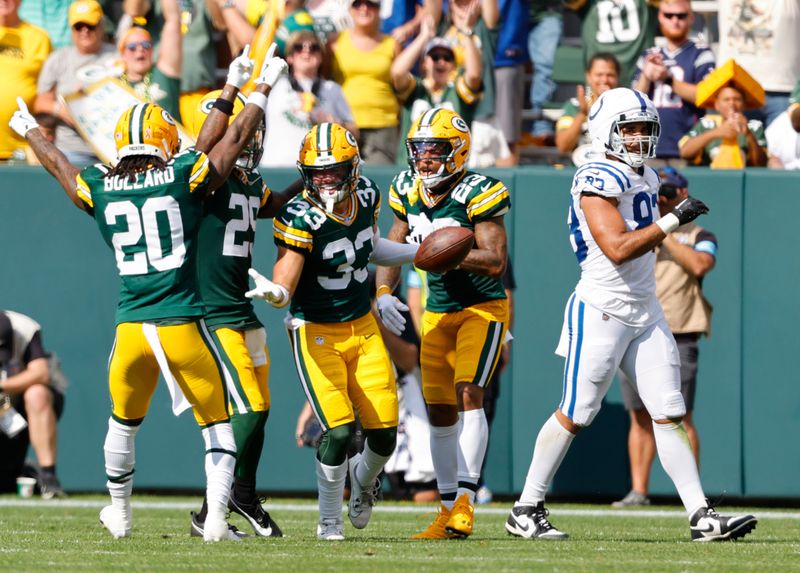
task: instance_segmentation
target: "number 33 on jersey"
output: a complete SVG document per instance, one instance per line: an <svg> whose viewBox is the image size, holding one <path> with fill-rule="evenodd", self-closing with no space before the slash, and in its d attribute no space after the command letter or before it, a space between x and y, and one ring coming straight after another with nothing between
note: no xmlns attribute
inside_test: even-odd
<svg viewBox="0 0 800 573"><path fill-rule="evenodd" d="M378 219L381 201L379 189L371 180L363 176L358 181L349 212L344 218L326 210L307 190L294 198L282 208L273 220L275 244L301 253L306 257L301 278L292 299L290 312L294 317L313 322L343 322L359 318L370 311L370 302L367 265L373 248L373 228Z"/></svg>

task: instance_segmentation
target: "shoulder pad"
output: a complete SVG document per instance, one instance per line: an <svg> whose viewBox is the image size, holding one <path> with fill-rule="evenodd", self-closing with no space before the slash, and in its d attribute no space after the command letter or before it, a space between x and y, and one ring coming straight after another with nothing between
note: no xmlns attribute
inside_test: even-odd
<svg viewBox="0 0 800 573"><path fill-rule="evenodd" d="M620 169L607 163L591 162L578 169L575 174L573 180L573 190L580 193L585 191L595 193L599 195L611 197L618 196L625 192L630 186L630 182L626 174Z"/></svg>
<svg viewBox="0 0 800 573"><path fill-rule="evenodd" d="M410 169L408 169L401 172L393 178L391 185L399 195L405 195L414 187L415 177Z"/></svg>

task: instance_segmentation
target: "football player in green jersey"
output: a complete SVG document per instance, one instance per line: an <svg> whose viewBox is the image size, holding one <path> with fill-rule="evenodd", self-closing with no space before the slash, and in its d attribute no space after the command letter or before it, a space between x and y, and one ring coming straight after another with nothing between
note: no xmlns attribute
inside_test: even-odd
<svg viewBox="0 0 800 573"><path fill-rule="evenodd" d="M507 240L503 217L510 209L509 191L500 180L464 170L471 144L469 127L457 113L443 108L434 108L420 115L409 130L407 141L410 169L395 176L390 189L390 205L396 217L388 238L400 242L419 242L435 229L447 226L463 226L475 232L475 247L457 268L444 274L428 273L429 292L421 327L421 363L423 392L428 408L431 427L431 448L442 505L434 522L414 539L440 539L469 536L473 529L473 504L488 439L488 427L483 408L484 391L499 360L508 323L508 303L501 279L507 263ZM399 269L380 267L377 276L377 305L383 322L390 326L397 317L396 304L389 293L399 278Z"/></svg>
<svg viewBox="0 0 800 573"><path fill-rule="evenodd" d="M282 192L272 192L264 183L257 169L262 154L265 128L262 121L226 181L205 204L205 214L199 233L199 248L203 255L198 262L199 287L207 310L205 320L225 365L230 399L229 408L237 452L237 459L229 509L245 518L259 537L281 537L281 529L263 508L256 494L256 475L265 439L265 425L270 411L269 374L269 356L266 331L254 312L251 300L243 296L248 289L248 271L251 265L257 218L270 218L290 199L302 190L302 179ZM192 128L197 137L196 148L202 151L211 150L245 106L247 99L230 83L222 90L213 91L203 97L194 116L195 124ZM200 513L192 513L191 534L202 537L208 503L205 499Z"/></svg>
<svg viewBox="0 0 800 573"><path fill-rule="evenodd" d="M251 138L263 116L271 86L286 69L286 63L269 53L246 107L222 139L208 154L195 150L181 151L177 128L171 116L156 104L140 103L123 112L114 130L119 163L112 167L98 164L79 170L45 137L22 101L9 124L26 139L40 161L60 183L73 203L94 218L105 241L114 250L121 282L115 342L109 363L109 386L113 409L104 448L111 504L100 512L100 521L115 538L130 536L132 527L131 499L135 437L145 416L161 370L173 396L173 410L178 413L191 404L206 445L205 461L209 507L204 537L207 542L233 538L225 518L235 462L236 449L228 412L221 363L203 319L205 310L197 283L197 240L205 198L225 181L243 147ZM232 62L228 81L241 86L252 74L252 61L245 55Z"/></svg>
<svg viewBox="0 0 800 573"><path fill-rule="evenodd" d="M371 180L360 175L360 158L355 137L339 124L323 123L313 127L304 138L298 165L305 184L304 192L285 205L272 221L278 253L270 280L251 270L257 286L247 296L259 296L279 308L291 303L287 321L294 361L303 389L324 432L316 455L320 516L316 534L320 540L344 540L344 531L341 510L346 473L350 471L351 491L348 513L354 528L366 528L375 500L377 476L395 448L398 408L394 373L371 308L367 263L401 264L413 260L417 245L400 245L377 237L377 222L380 206L380 192ZM355 429L355 407L366 435L363 452L347 461L347 450Z"/></svg>

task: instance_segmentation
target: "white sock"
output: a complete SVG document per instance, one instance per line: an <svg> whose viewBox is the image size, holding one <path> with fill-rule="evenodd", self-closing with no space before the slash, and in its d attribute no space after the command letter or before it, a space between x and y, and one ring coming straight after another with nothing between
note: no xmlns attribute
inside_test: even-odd
<svg viewBox="0 0 800 573"><path fill-rule="evenodd" d="M391 456L379 455L369 448L369 438L366 439L361 457L360 462L356 467L355 474L359 483L363 486L371 487L380 473L384 466Z"/></svg>
<svg viewBox="0 0 800 573"><path fill-rule="evenodd" d="M112 504L122 515L126 519L130 519L130 498L132 491L133 477L135 462L135 438L140 426L128 426L109 418L108 429L104 445L105 470L108 477L107 486L112 500Z"/></svg>
<svg viewBox="0 0 800 573"><path fill-rule="evenodd" d="M457 474L458 484L457 499L466 493L469 497L470 503L474 505L475 495L488 442L489 429L484 409L475 409L458 413L461 422L458 438L458 466ZM464 486L469 484L475 487Z"/></svg>
<svg viewBox="0 0 800 573"><path fill-rule="evenodd" d="M537 437L531 462L522 494L518 503L525 505L533 505L544 500L546 492L556 472L563 460L575 436L564 428L553 413L542 427Z"/></svg>
<svg viewBox="0 0 800 573"><path fill-rule="evenodd" d="M687 434L683 425L673 423L661 424L653 422L655 440L659 459L664 469L673 482L687 511L690 515L699 508L707 505L705 496L701 484L695 458Z"/></svg>
<svg viewBox="0 0 800 573"><path fill-rule="evenodd" d="M444 499L453 495L458 491L458 445L459 423L451 426L430 426L430 441L432 458L437 481L438 490L442 499L442 504L449 509L452 509L455 499Z"/></svg>
<svg viewBox="0 0 800 573"><path fill-rule="evenodd" d="M209 514L217 518L221 512L224 518L226 512L232 484L236 460L236 449L233 431L229 422L215 424L207 428L203 428L201 432L204 440L206 452L205 457L205 469L207 482L206 495Z"/></svg>
<svg viewBox="0 0 800 573"><path fill-rule="evenodd" d="M323 464L318 460L316 460L317 481L319 496L319 510L321 519L341 519L344 490L345 481L348 469L348 464L346 458L343 463L337 466L331 466Z"/></svg>

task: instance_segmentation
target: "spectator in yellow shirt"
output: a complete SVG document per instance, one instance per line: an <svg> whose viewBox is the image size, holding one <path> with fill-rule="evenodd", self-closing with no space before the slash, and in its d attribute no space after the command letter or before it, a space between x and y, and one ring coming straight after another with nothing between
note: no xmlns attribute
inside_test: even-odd
<svg viewBox="0 0 800 573"><path fill-rule="evenodd" d="M37 77L51 49L50 39L44 30L21 20L18 14L21 0L0 0L0 66L4 86L14 86L14 90L1 90L0 95L0 161L14 158L24 160L26 143L13 132L7 124L18 107L16 100L17 96L22 97L28 106L32 106L37 92Z"/></svg>

